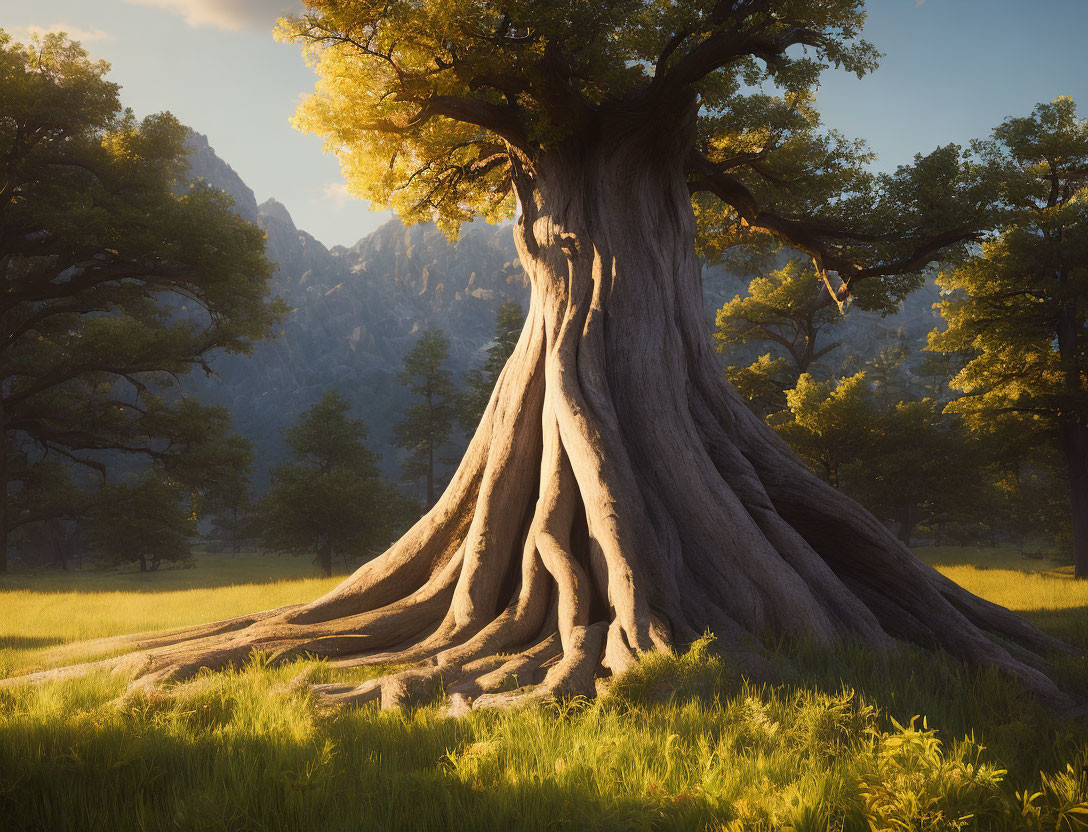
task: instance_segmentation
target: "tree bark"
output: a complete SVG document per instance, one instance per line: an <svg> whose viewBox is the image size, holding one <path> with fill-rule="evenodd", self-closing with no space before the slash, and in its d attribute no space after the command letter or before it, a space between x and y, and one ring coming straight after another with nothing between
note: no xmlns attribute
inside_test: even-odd
<svg viewBox="0 0 1088 832"><path fill-rule="evenodd" d="M759 662L761 640L789 636L827 644L844 638L887 651L903 640L945 650L971 663L998 667L1050 702L1073 703L1045 674L1047 652L1068 648L1001 607L975 597L916 559L878 519L808 470L727 384L706 331L693 215L682 163L694 138L694 101L686 111L652 119L618 112L580 140L537 159L516 177L521 213L514 235L533 293L520 341L498 381L470 447L443 495L403 538L311 604L261 613L143 640L120 640L138 652L106 662L146 685L241 661L254 649L269 651L276 662L308 654L329 657L333 666L409 664L409 669L362 684L317 686L328 701L401 705L446 691L461 706L484 707L554 695L594 694L597 679L623 671L647 651L684 645L711 629L724 651L741 663ZM494 692L511 677L524 687L514 694ZM43 673L37 679L82 672L78 669Z"/></svg>
<svg viewBox="0 0 1088 832"><path fill-rule="evenodd" d="M319 541L317 552L317 561L323 577L330 577L332 573L332 547L328 536L324 535Z"/></svg>
<svg viewBox="0 0 1088 832"><path fill-rule="evenodd" d="M899 512L898 523L898 532L897 537L900 542L909 547L911 540L911 536L914 525L913 514L913 507L908 505L901 508Z"/></svg>
<svg viewBox="0 0 1088 832"><path fill-rule="evenodd" d="M6 573L8 568L8 519L7 514L9 497L8 492L9 483L8 462L8 445L7 432L3 427L4 410L2 401L0 401L0 573Z"/></svg>
<svg viewBox="0 0 1088 832"><path fill-rule="evenodd" d="M1072 529L1075 578L1088 580L1088 429L1077 422L1070 420L1060 426L1062 446L1067 465L1071 509L1072 513Z"/></svg>

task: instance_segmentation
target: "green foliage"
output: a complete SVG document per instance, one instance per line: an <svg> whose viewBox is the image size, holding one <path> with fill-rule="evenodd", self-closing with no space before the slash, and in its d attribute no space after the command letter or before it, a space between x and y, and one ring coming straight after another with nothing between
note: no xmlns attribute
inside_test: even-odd
<svg viewBox="0 0 1088 832"><path fill-rule="evenodd" d="M1088 574L1088 207L1088 121L1078 118L1073 99L1063 98L1036 107L1030 117L1008 119L994 131L992 140L979 146L1005 171L1005 199L1011 211L999 233L983 244L980 253L940 280L947 297L940 306L948 328L931 333L929 349L965 355L968 359L951 384L965 394L949 403L948 410L962 415L973 430L983 435L1012 430L1026 437L1043 435L1063 451L1070 488L1078 573Z"/></svg>
<svg viewBox="0 0 1088 832"><path fill-rule="evenodd" d="M1009 810L999 787L1007 772L981 760L983 748L970 740L957 743L950 754L945 753L935 730L930 730L924 719L920 730L915 716L906 728L893 720L894 731L876 734L872 753L861 773L860 793L871 828L915 832L947 832L993 823Z"/></svg>
<svg viewBox="0 0 1088 832"><path fill-rule="evenodd" d="M763 418L786 409L787 404L785 391L798 383L790 361L785 358L772 358L770 354L762 354L757 360L747 367L728 366L726 373L728 380L753 411Z"/></svg>
<svg viewBox="0 0 1088 832"><path fill-rule="evenodd" d="M843 469L843 487L879 516L896 519L902 539L908 543L911 528L918 523L969 518L972 514L986 484L979 474L982 453L969 440L957 422L942 417L940 406L930 399L914 402L900 402L874 419L868 437L868 445L861 458Z"/></svg>
<svg viewBox="0 0 1088 832"><path fill-rule="evenodd" d="M750 282L747 296L737 296L717 311L715 336L719 351L723 351L732 345L756 342L775 344L792 362L797 374L809 372L811 365L836 347L837 342L818 344L820 335L842 318L836 308L819 305L827 291L821 279L811 265L792 258L786 265L764 277L757 277Z"/></svg>
<svg viewBox="0 0 1088 832"><path fill-rule="evenodd" d="M474 432L482 417L500 375L516 345L524 324L525 316L519 304L511 301L502 304L497 311L495 337L487 352L488 358L482 367L469 370L465 375L466 390L461 394L459 420L462 428L469 436Z"/></svg>
<svg viewBox="0 0 1088 832"><path fill-rule="evenodd" d="M79 515L88 504L88 495L76 486L70 468L57 459L50 456L34 458L30 453L24 452L9 454L8 467L9 490L7 495L8 529L21 528L50 518Z"/></svg>
<svg viewBox="0 0 1088 832"><path fill-rule="evenodd" d="M260 501L261 537L271 549L295 554L314 553L325 575L331 574L333 555L371 557L390 540L411 508L379 476L376 455L364 445L368 433L362 419L348 419L349 403L336 391L329 391L285 433L297 463L283 463L272 471L272 485Z"/></svg>
<svg viewBox="0 0 1088 832"><path fill-rule="evenodd" d="M986 513L987 502L997 499L981 470L987 459L982 448L972 441L957 420L944 416L940 404L930 399L899 402L884 410L878 403L879 386L875 393L865 370L836 382L818 382L808 375L802 375L794 389L785 392L787 408L767 418L777 432L811 468L882 518L897 521L901 538L907 542L912 528L921 523L973 520Z"/></svg>
<svg viewBox="0 0 1088 832"><path fill-rule="evenodd" d="M1088 212L1085 207L1088 192L1088 123L1076 117L1074 101L1063 98L1036 107L1031 117L1010 119L996 129L989 151L1009 166L1007 197L1013 208L1010 222L997 237L983 245L981 254L940 279L947 296L940 308L948 329L931 334L930 349L968 354L972 358L952 381L965 395L949 406L981 428L996 416L1016 413L1029 429L1033 422L1053 420L1088 411L1088 337L1083 333L1088 293ZM1073 332L1062 330L1072 323Z"/></svg>
<svg viewBox="0 0 1088 832"><path fill-rule="evenodd" d="M802 374L794 389L786 392L787 410L769 417L771 425L799 456L833 485L839 485L841 468L845 465L857 461L866 447L877 414L863 371L834 383L817 381L809 374Z"/></svg>
<svg viewBox="0 0 1088 832"><path fill-rule="evenodd" d="M247 352L254 340L268 336L287 308L267 298L271 266L264 256L264 233L232 212L231 198L213 188L184 185L186 129L166 112L139 120L119 105L117 85L104 79L108 66L60 35L47 35L24 46L0 32L0 246L0 271L6 286L0 313L4 373L1 439L9 452L22 452L25 446L102 470L103 449L150 456L166 466L168 454L193 443L172 431L192 429L195 416L165 395L192 368L207 369L211 351Z"/></svg>
<svg viewBox="0 0 1088 832"><path fill-rule="evenodd" d="M196 533L196 518L177 485L154 473L134 481L103 487L92 511L86 531L86 537L92 551L103 563L113 566L139 562L141 571L155 571L163 561L173 562L187 560L190 556L190 538Z"/></svg>
<svg viewBox="0 0 1088 832"><path fill-rule="evenodd" d="M449 341L441 331L432 328L423 332L417 344L405 356L403 369L399 375L402 382L419 400L407 408L402 419L394 425L394 445L409 452L403 467L403 478L414 482L424 478L426 483L425 500L428 507L434 504L436 493L436 463L447 461L438 457L449 441L457 411L458 395L450 373L444 366L449 354Z"/></svg>

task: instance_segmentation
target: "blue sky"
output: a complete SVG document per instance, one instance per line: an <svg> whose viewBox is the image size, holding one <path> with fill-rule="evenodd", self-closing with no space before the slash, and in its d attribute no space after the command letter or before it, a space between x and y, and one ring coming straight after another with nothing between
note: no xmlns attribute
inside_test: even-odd
<svg viewBox="0 0 1088 832"><path fill-rule="evenodd" d="M294 0L0 0L0 25L22 39L29 30L66 30L95 55L112 62L112 79L123 86L122 99L140 115L167 109L208 137L212 146L254 190L259 202L272 196L287 205L297 224L328 245L351 244L383 222L387 214L369 212L366 204L347 197L335 158L322 155L319 139L296 132L288 122L300 98L312 90L313 78L296 47L274 42L270 34L276 16L297 7ZM1072 94L1088 113L1088 52L1081 43L1088 28L1088 0L870 0L866 36L886 55L878 72L862 80L838 72L827 75L818 100L827 123L848 135L865 137L879 156L878 167L891 168L941 144L982 136L1007 116L1026 114L1036 102Z"/></svg>

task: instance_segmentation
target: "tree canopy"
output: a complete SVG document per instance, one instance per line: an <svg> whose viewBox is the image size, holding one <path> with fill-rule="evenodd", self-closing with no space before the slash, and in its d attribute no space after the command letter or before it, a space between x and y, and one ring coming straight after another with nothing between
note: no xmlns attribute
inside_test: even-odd
<svg viewBox="0 0 1088 832"><path fill-rule="evenodd" d="M838 342L820 343L819 334L831 328L841 317L835 309L818 305L823 291L820 279L810 265L791 258L785 265L764 276L756 276L749 284L748 295L736 297L717 311L715 336L720 351L731 345L758 342L772 343L782 350L793 363L795 375L808 372L811 365L836 347Z"/></svg>
<svg viewBox="0 0 1088 832"><path fill-rule="evenodd" d="M812 103L821 72L831 65L863 76L877 65L878 52L859 36L865 18L863 0L799 0L792 2L704 0L683 4L622 0L546 3L485 0L398 2L312 1L308 13L281 21L280 36L303 45L320 75L314 95L298 110L297 125L324 138L326 149L338 155L351 192L380 206L391 205L406 222L433 219L453 235L461 222L477 214L495 219L514 215L516 183L531 180L538 159L569 140L578 140L624 118L658 119L696 111L696 134L684 167L695 205L705 254L712 257L739 243L758 244L767 234L815 257L818 269L838 271L840 282L827 281L841 303L862 279L877 277L859 299L878 308L918 284L916 272L944 247L975 238L988 221L994 186L983 162L951 144L889 174L872 174L864 164L872 158L863 144L824 127Z"/></svg>

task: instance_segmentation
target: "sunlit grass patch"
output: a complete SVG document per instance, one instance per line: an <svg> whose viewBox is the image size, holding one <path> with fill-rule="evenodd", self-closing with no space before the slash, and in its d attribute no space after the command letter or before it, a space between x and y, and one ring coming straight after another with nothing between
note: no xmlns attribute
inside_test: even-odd
<svg viewBox="0 0 1088 832"><path fill-rule="evenodd" d="M195 569L166 569L152 573L103 571L65 572L52 571L34 575L0 575L0 676L92 658L65 650L62 645L122 634L171 629L218 620L246 612L305 602L322 595L343 578L313 578L313 566L304 558L240 556L198 556Z"/></svg>

